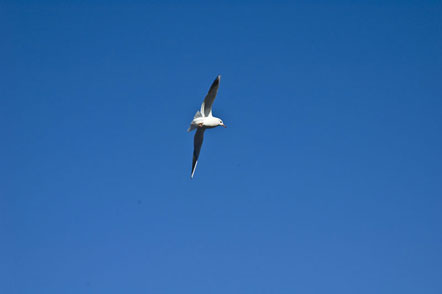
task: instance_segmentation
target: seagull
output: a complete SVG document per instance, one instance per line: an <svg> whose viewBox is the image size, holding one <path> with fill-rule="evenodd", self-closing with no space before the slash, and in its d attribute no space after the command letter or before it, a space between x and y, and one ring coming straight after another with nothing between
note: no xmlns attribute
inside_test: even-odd
<svg viewBox="0 0 442 294"><path fill-rule="evenodd" d="M212 106L214 101L217 94L221 76L219 74L212 84L203 102L199 111L197 111L187 131L189 132L197 128L194 138L194 145L193 158L192 165L191 178L193 178L198 160L203 140L205 130L211 128L222 126L226 128L222 120L212 115Z"/></svg>

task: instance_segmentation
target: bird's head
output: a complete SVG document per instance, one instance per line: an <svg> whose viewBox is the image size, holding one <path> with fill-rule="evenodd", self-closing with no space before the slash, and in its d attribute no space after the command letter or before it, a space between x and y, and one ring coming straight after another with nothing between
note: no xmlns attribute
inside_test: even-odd
<svg viewBox="0 0 442 294"><path fill-rule="evenodd" d="M223 126L225 129L226 127L221 119L219 119L219 126Z"/></svg>

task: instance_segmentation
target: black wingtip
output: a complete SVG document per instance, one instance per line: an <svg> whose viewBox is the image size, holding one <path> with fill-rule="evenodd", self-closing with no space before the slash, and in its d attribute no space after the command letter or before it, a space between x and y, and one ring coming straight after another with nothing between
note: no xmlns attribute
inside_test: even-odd
<svg viewBox="0 0 442 294"><path fill-rule="evenodd" d="M220 83L220 77L222 76L218 75L217 77L213 82L209 90L209 91L213 90L213 89L218 87Z"/></svg>
<svg viewBox="0 0 442 294"><path fill-rule="evenodd" d="M218 75L216 79L214 80L213 85L215 85L219 84L221 77L221 75Z"/></svg>
<svg viewBox="0 0 442 294"><path fill-rule="evenodd" d="M196 168L197 163L197 159L194 157L193 156L193 160L191 174L190 178L193 179Z"/></svg>

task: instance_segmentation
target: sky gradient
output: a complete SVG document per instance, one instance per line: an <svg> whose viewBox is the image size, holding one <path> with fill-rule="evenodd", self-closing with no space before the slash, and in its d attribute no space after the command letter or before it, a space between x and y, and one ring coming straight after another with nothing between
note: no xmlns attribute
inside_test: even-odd
<svg viewBox="0 0 442 294"><path fill-rule="evenodd" d="M166 2L162 4L67 2L28 4L1 1L0 8L0 76L0 132L4 143L0 144L0 293L107 293L223 293L403 293L442 294L442 5L440 1L382 1L359 5L354 2L282 3L191 3L187 5ZM194 135L185 131L217 74L223 75L213 111L229 127L207 130L194 180L190 179Z"/></svg>

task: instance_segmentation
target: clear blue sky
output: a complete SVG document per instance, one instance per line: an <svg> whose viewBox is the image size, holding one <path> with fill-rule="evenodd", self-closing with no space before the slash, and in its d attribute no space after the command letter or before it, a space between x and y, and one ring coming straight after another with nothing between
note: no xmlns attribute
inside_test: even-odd
<svg viewBox="0 0 442 294"><path fill-rule="evenodd" d="M377 1L362 5L351 1L335 3L264 4L200 3L183 4L99 3L48 3L32 4L0 3L1 62L0 111L0 257L0 293L95 293L204 293L339 293L442 293L442 5L440 1ZM185 131L217 74L223 75L213 114L222 118L228 128L217 128L207 132L194 180L190 179L194 135Z"/></svg>

